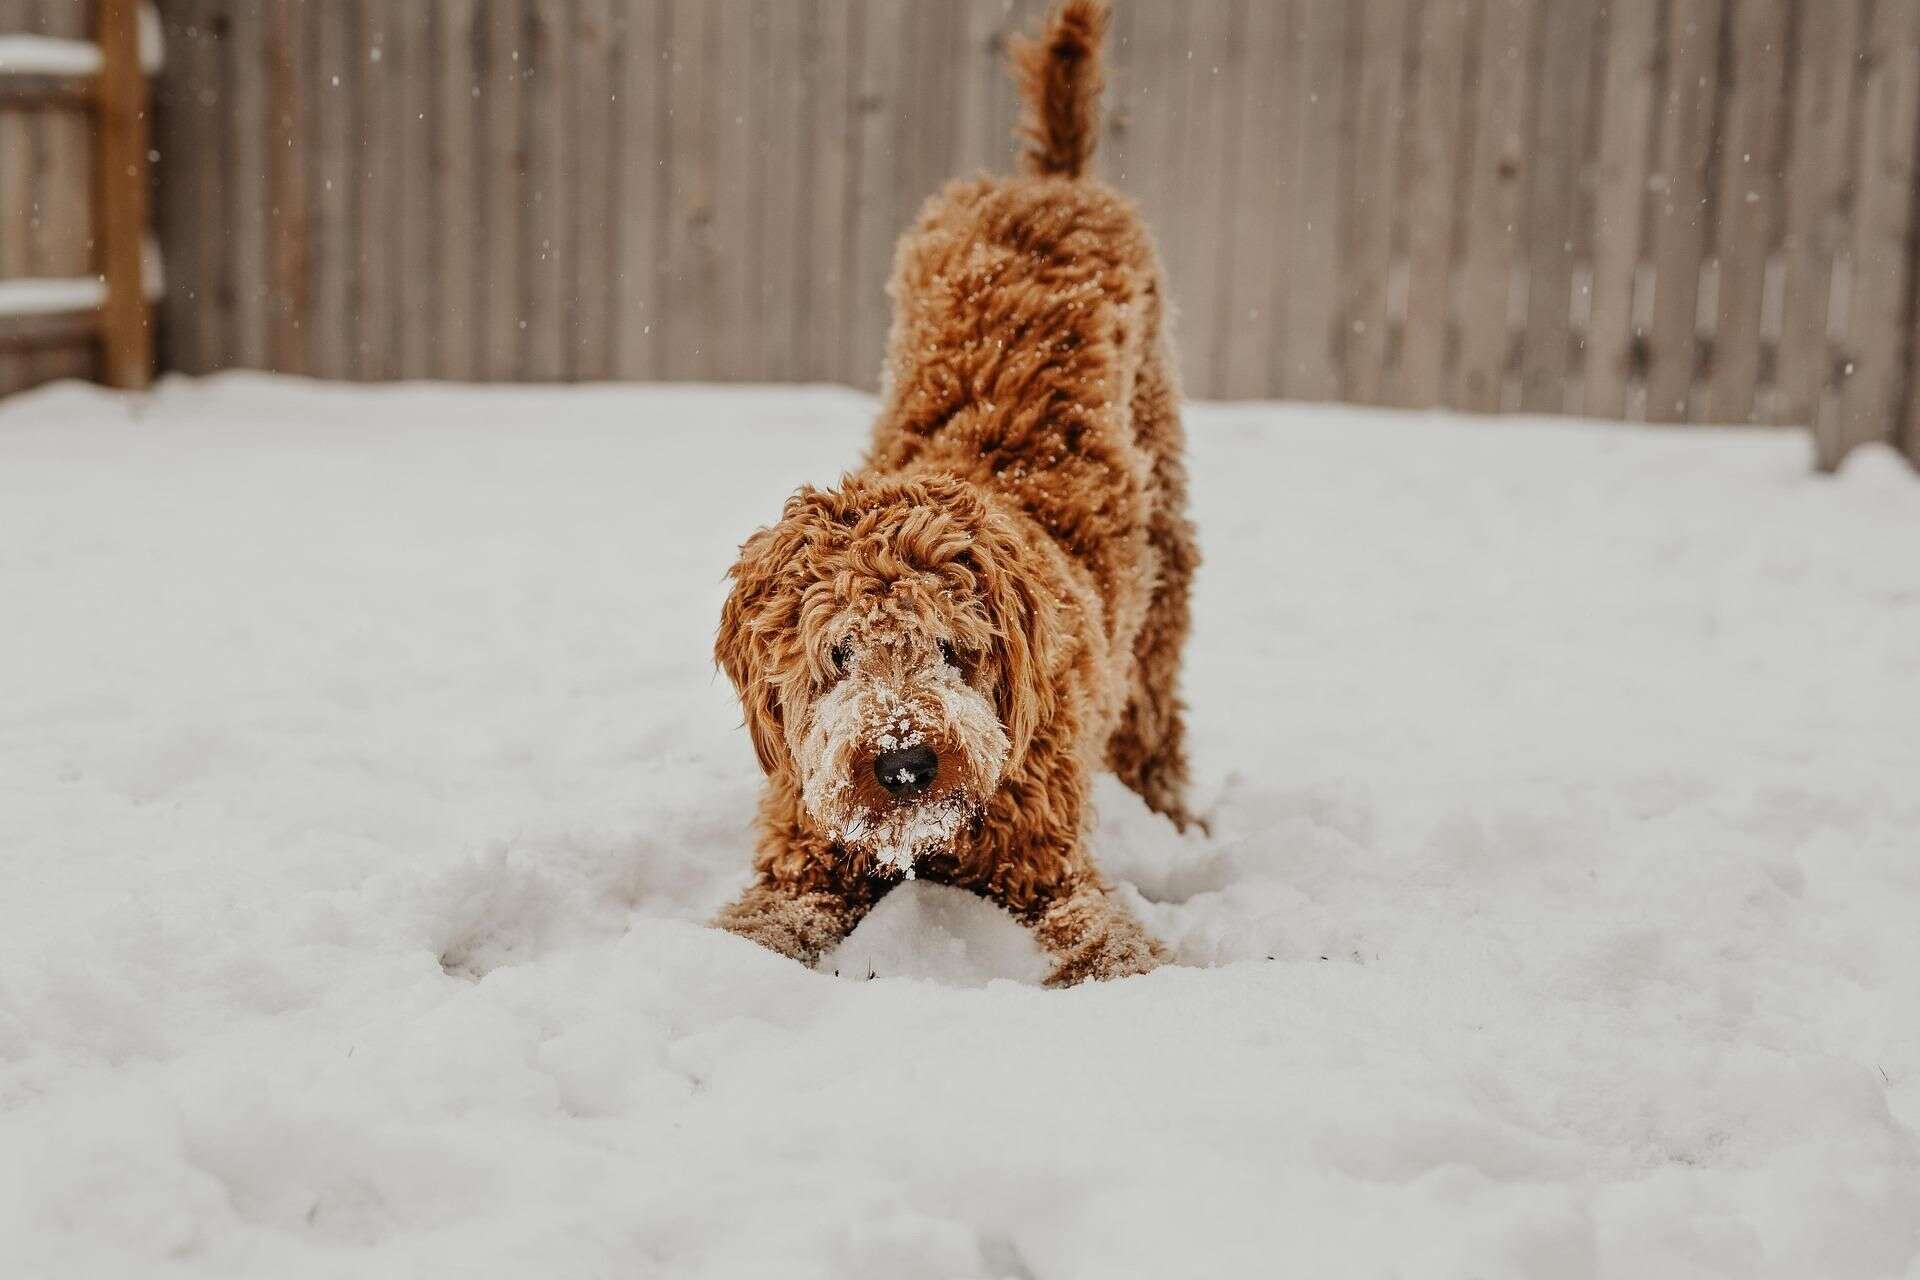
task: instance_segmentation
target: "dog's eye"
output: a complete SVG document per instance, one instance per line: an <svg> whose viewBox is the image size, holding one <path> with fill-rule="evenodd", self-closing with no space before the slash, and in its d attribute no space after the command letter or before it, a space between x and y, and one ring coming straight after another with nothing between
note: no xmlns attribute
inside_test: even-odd
<svg viewBox="0 0 1920 1280"><path fill-rule="evenodd" d="M850 639L843 638L834 645L829 653L837 673L845 674L851 662L853 655L853 647Z"/></svg>
<svg viewBox="0 0 1920 1280"><path fill-rule="evenodd" d="M962 658L956 648L951 642L943 640L938 642L938 651L942 660L961 674L962 678L966 679L971 677L969 666Z"/></svg>

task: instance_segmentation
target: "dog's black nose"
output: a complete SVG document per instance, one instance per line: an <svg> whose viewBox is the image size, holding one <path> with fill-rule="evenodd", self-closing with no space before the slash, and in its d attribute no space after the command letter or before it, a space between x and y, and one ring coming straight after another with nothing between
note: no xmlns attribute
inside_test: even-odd
<svg viewBox="0 0 1920 1280"><path fill-rule="evenodd" d="M874 770L881 783L893 796L904 799L919 795L930 787L938 772L938 758L934 752L924 745L880 753L874 761Z"/></svg>

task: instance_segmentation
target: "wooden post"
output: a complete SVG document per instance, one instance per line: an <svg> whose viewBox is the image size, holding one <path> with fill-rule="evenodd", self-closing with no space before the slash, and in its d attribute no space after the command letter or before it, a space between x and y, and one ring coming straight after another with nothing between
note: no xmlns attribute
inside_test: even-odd
<svg viewBox="0 0 1920 1280"><path fill-rule="evenodd" d="M101 318L104 381L112 387L142 389L150 383L153 370L153 332L143 281L143 243L147 218L149 125L147 87L139 61L137 0L99 0L98 23L103 60L99 84L98 163L99 238L107 295Z"/></svg>

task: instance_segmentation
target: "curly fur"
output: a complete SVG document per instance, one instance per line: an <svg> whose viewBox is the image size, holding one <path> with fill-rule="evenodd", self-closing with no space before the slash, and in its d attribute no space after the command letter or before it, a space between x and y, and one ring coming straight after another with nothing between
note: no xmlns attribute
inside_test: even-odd
<svg viewBox="0 0 1920 1280"><path fill-rule="evenodd" d="M1164 958L1160 946L1108 896L1085 847L1092 771L1103 765L1179 826L1188 823L1183 718L1176 688L1197 547L1187 516L1183 445L1155 250L1131 204L1080 172L1092 148L1104 7L1067 0L1040 39L1015 51L1015 72L1028 98L1029 176L956 182L930 200L899 246L890 291L895 307L883 407L865 464L832 489L803 488L741 549L716 641L716 657L737 690L766 783L761 800L755 886L716 923L807 963L840 939L902 875L917 874L982 892L1028 923L1055 960L1054 983L1143 972ZM878 754L910 741L935 751L941 772L926 794L901 802L875 777Z"/></svg>

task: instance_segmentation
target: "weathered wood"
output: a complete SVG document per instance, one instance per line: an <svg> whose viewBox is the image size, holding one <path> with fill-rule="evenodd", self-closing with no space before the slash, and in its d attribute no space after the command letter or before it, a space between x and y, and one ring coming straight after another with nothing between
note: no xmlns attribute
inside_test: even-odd
<svg viewBox="0 0 1920 1280"><path fill-rule="evenodd" d="M0 193L29 193L32 188L32 153L30 117L18 104L0 102ZM0 201L0 278L26 275L32 250L31 200L10 195ZM0 344L0 395L35 384L33 360L24 343ZM28 20L24 0L0 0L0 20L8 31L24 29Z"/></svg>
<svg viewBox="0 0 1920 1280"><path fill-rule="evenodd" d="M571 148L569 245L567 255L569 274L564 332L565 350L564 376L573 380L598 380L612 376L613 281L607 265L614 260L613 145L619 107L614 77L614 0L575 0L569 47L559 66L567 95L566 128Z"/></svg>
<svg viewBox="0 0 1920 1280"><path fill-rule="evenodd" d="M1486 0L1477 47L1478 92L1472 107L1471 164L1466 197L1464 256L1459 281L1460 342L1451 404L1489 413L1506 407L1506 386L1512 363L1515 336L1510 323L1516 265L1523 260L1522 223L1530 157L1527 150L1531 38L1536 7L1534 0ZM1410 305L1409 336L1417 326Z"/></svg>
<svg viewBox="0 0 1920 1280"><path fill-rule="evenodd" d="M228 211L228 285L231 295L225 358L230 364L257 369L269 361L269 139L272 134L269 76L268 7L262 0L239 0L230 7L225 73L230 83L226 97L229 112L227 153L223 158L223 182Z"/></svg>
<svg viewBox="0 0 1920 1280"><path fill-rule="evenodd" d="M96 312L11 315L0 314L0 375L15 378L14 382L0 384L0 394L21 389L40 380L36 366L38 358L50 348L90 345L100 326L100 317Z"/></svg>
<svg viewBox="0 0 1920 1280"><path fill-rule="evenodd" d="M1249 4L1243 38L1247 69L1238 88L1239 122L1232 162L1238 171L1229 221L1223 231L1232 248L1233 269L1221 285L1226 320L1217 339L1222 365L1210 386L1214 393L1237 397L1263 397L1276 393L1283 337L1281 293L1288 281L1291 239L1285 213L1298 178L1299 124L1288 93L1294 53L1287 3Z"/></svg>
<svg viewBox="0 0 1920 1280"><path fill-rule="evenodd" d="M438 319L434 305L435 246L445 229L437 223L435 208L436 167L435 130L439 105L435 97L436 7L428 0L407 0L395 6L388 20L386 61L394 81L393 109L397 117L393 138L396 157L393 200L395 226L381 231L394 237L393 275L382 295L393 329L392 376L410 379L428 378L435 372Z"/></svg>
<svg viewBox="0 0 1920 1280"><path fill-rule="evenodd" d="M760 247L753 212L761 184L755 166L757 103L766 86L752 84L750 25L755 17L751 0L708 0L706 70L700 81L705 100L706 144L712 157L711 218L712 253L708 262L713 286L707 312L705 377L735 381L749 377L760 356L760 328L750 302L756 297Z"/></svg>
<svg viewBox="0 0 1920 1280"><path fill-rule="evenodd" d="M360 0L358 35L348 55L356 81L350 104L348 142L352 165L350 180L354 262L349 291L349 352L356 378L367 382L397 377L397 338L393 330L392 290L400 261L399 199L403 87L395 78L390 27L397 8L384 0Z"/></svg>
<svg viewBox="0 0 1920 1280"><path fill-rule="evenodd" d="M1132 10L1130 35L1124 48L1128 70L1118 105L1125 118L1125 149L1113 159L1125 168L1128 191L1134 196L1153 231L1167 280L1168 312L1176 359L1185 386L1204 385L1203 353L1189 339L1184 292L1177 279L1186 254L1186 227L1179 222L1177 212L1183 205L1179 156L1186 143L1181 114L1187 48L1186 6L1149 4Z"/></svg>
<svg viewBox="0 0 1920 1280"><path fill-rule="evenodd" d="M269 296L268 368L302 374L311 368L308 345L311 328L311 229L308 182L306 41L301 0L268 0L268 53L269 123L267 169L271 245ZM165 263L170 276L179 271L178 250L193 241L191 234L177 233L165 236ZM192 145L188 138L173 132L177 147ZM186 282L178 282L167 291L170 299ZM162 83L175 83L171 75Z"/></svg>
<svg viewBox="0 0 1920 1280"><path fill-rule="evenodd" d="M1466 65L1474 29L1467 0L1423 0L1420 11L1402 188L1407 230L1407 289L1401 347L1388 387L1391 402L1410 407L1426 407L1447 402L1450 329L1455 317L1454 276L1470 280L1477 248L1484 259L1488 247L1478 237L1461 235L1459 193L1477 170L1462 170L1484 158L1462 146L1472 134L1461 126L1465 118L1478 127L1492 107L1505 105L1504 98L1467 99ZM1483 57L1479 67L1487 93L1513 82L1512 70L1499 65L1490 72ZM1512 9L1512 0L1491 0L1505 12ZM1456 264L1457 249L1467 255Z"/></svg>
<svg viewBox="0 0 1920 1280"><path fill-rule="evenodd" d="M1644 374L1653 415L1817 420L1830 456L1910 415L1911 135L1903 151L1916 9L1900 0L1608 0L1590 5L1530 0L1199 0L1119 7L1110 44L1110 96L1096 172L1139 200L1164 251L1188 393L1274 396L1636 413ZM898 236L928 193L954 175L1011 168L1015 97L1001 67L1006 37L1031 25L1048 0L339 0L181 0L164 6L174 57L163 83L163 233L177 294L168 304L169 362L190 369L257 363L336 376L826 378L873 386L889 319L883 288ZM0 141L24 126L32 207L60 207L58 117L0 108ZM67 258L46 216L17 232L30 271ZM1 0L32 16L64 8Z"/></svg>
<svg viewBox="0 0 1920 1280"><path fill-rule="evenodd" d="M1628 386L1635 375L1635 353L1640 337L1632 326L1634 282L1644 254L1653 117L1658 92L1659 0L1608 0L1602 77L1597 106L1598 147L1593 216L1592 297L1587 329L1582 412L1590 416L1619 418L1626 413Z"/></svg>
<svg viewBox="0 0 1920 1280"><path fill-rule="evenodd" d="M525 272L521 378L538 382L558 381L566 374L570 299L574 284L571 259L570 201L577 174L573 172L575 137L567 122L567 80L575 63L568 44L573 0L543 0L526 8L520 46L524 108L525 174L523 238L518 253Z"/></svg>
<svg viewBox="0 0 1920 1280"><path fill-rule="evenodd" d="M1717 270L1717 314L1704 419L1745 423L1754 416L1760 381L1762 303L1767 265L1775 249L1784 193L1780 177L1787 5L1777 0L1730 6L1731 78L1719 129L1719 192L1715 238Z"/></svg>
<svg viewBox="0 0 1920 1280"><path fill-rule="evenodd" d="M1284 392L1288 397L1311 400L1336 400L1340 393L1337 274L1341 233L1336 185L1330 180L1338 171L1338 126L1342 109L1344 51L1349 10L1343 4L1307 4L1300 36L1302 66L1295 106L1302 122L1301 181L1295 184L1293 230L1295 245L1291 278L1285 295L1288 305ZM1201 367L1189 356L1187 367Z"/></svg>
<svg viewBox="0 0 1920 1280"><path fill-rule="evenodd" d="M708 7L704 0L673 0L668 23L669 58L665 98L667 119L666 176L666 233L657 319L665 337L663 365L669 376L691 379L712 376L706 342L714 293L715 257L711 227L715 195L712 157L704 124Z"/></svg>
<svg viewBox="0 0 1920 1280"><path fill-rule="evenodd" d="M1849 159L1860 40L1859 5L1826 6L1815 0L1801 0L1795 17L1795 55L1790 70L1792 96L1783 244L1785 298L1777 373L1781 420L1810 425L1823 416L1819 403L1828 393L1836 365L1828 335L1835 262L1849 233L1850 174ZM1828 409L1823 420L1836 421Z"/></svg>
<svg viewBox="0 0 1920 1280"><path fill-rule="evenodd" d="M807 104L810 220L803 262L808 313L802 325L800 348L810 377L852 382L856 376L847 364L846 334L851 325L850 260L854 222L848 214L857 173L853 143L856 100L849 60L855 47L851 5L840 0L807 0L803 16L806 48L803 69Z"/></svg>
<svg viewBox="0 0 1920 1280"><path fill-rule="evenodd" d="M484 236L480 228L485 192L479 129L484 118L485 16L479 0L435 0L433 8L434 107L430 117L432 158L430 204L433 233L430 298L435 313L432 372L435 377L464 381L480 377L484 304Z"/></svg>
<svg viewBox="0 0 1920 1280"><path fill-rule="evenodd" d="M856 1L858 59L852 74L857 87L853 104L854 164L848 211L852 232L848 261L849 317L842 367L855 386L874 387L882 363L884 342L889 323L889 304L884 291L898 227L894 219L896 177L895 173L894 118L904 80L899 61L904 41L904 7L886 0Z"/></svg>
<svg viewBox="0 0 1920 1280"><path fill-rule="evenodd" d="M480 11L485 23L484 62L480 79L481 160L485 175L482 255L475 265L483 280L480 359L480 375L491 380L516 380L523 377L527 314L525 282L530 269L525 257L524 229L529 212L523 103L527 65L524 0L487 0Z"/></svg>
<svg viewBox="0 0 1920 1280"><path fill-rule="evenodd" d="M1652 421L1686 421L1699 407L1693 388L1699 364L1699 285L1711 219L1708 179L1715 100L1715 75L1722 7L1719 0L1670 0L1667 40L1668 69L1663 97L1653 227L1655 278L1646 413Z"/></svg>
<svg viewBox="0 0 1920 1280"><path fill-rule="evenodd" d="M1824 469L1836 468L1853 446L1873 440L1893 441L1906 414L1907 358L1911 343L1912 225L1915 190L1915 136L1920 127L1920 6L1904 0L1879 0L1873 5L1859 103L1858 157L1855 173L1856 203L1852 236L1852 273L1837 419L1815 418L1817 464Z"/></svg>
<svg viewBox="0 0 1920 1280"><path fill-rule="evenodd" d="M74 76L28 73L13 73L0 77L0 109L13 109L54 105L87 105L98 97L98 79L92 76ZM6 29L0 28L1 35Z"/></svg>
<svg viewBox="0 0 1920 1280"><path fill-rule="evenodd" d="M1520 408L1529 411L1563 413L1568 407L1572 293L1577 221L1580 217L1580 170L1584 161L1594 21L1587 5L1545 3L1539 8L1526 171L1526 246L1527 306L1520 347Z"/></svg>
<svg viewBox="0 0 1920 1280"><path fill-rule="evenodd" d="M1353 129L1342 159L1350 173L1344 192L1341 328L1344 357L1343 397L1361 403L1384 403L1388 397L1389 278L1393 263L1393 232L1400 205L1399 192L1402 127L1407 113L1403 99L1409 0L1376 0L1359 7L1361 16L1350 32L1347 77L1359 90L1347 106Z"/></svg>
<svg viewBox="0 0 1920 1280"><path fill-rule="evenodd" d="M795 4L772 6L756 29L756 74L765 88L763 178L756 207L760 253L757 310L763 330L763 355L759 367L748 371L756 380L791 381L806 377L806 362L802 354L807 322L805 301L804 268L814 212L805 164L807 146L806 81L801 65L805 55L802 6Z"/></svg>
<svg viewBox="0 0 1920 1280"><path fill-rule="evenodd" d="M312 302L306 341L310 372L322 377L351 378L356 369L354 297L357 262L353 239L354 227L355 144L353 100L357 85L354 28L322 6L295 6L308 23L311 161L308 269Z"/></svg>
<svg viewBox="0 0 1920 1280"><path fill-rule="evenodd" d="M98 0L102 64L99 136L100 243L107 294L101 321L104 379L111 385L130 389L146 386L153 371L153 331L142 279L142 247L145 239L148 150L147 83L139 67L135 0Z"/></svg>
<svg viewBox="0 0 1920 1280"><path fill-rule="evenodd" d="M637 0L620 4L615 14L618 110L615 125L616 144L611 213L617 286L610 319L614 329L613 373L620 378L662 377L669 366L665 358L665 331L661 323L667 236L668 87L670 80L667 6L664 0Z"/></svg>
<svg viewBox="0 0 1920 1280"><path fill-rule="evenodd" d="M1187 203L1219 212L1233 207L1238 120L1232 87L1239 82L1245 51L1241 43L1246 21L1244 0L1206 0L1192 6L1180 121L1186 133L1179 152ZM1196 346L1191 368L1199 385L1215 385L1224 369L1224 338L1229 322L1222 287L1233 271L1231 239L1219 233L1212 221L1182 216L1178 224L1188 232L1176 290L1186 321L1184 331Z"/></svg>

